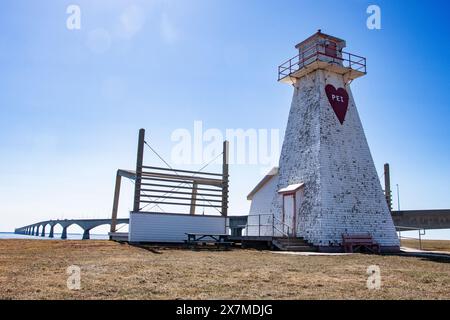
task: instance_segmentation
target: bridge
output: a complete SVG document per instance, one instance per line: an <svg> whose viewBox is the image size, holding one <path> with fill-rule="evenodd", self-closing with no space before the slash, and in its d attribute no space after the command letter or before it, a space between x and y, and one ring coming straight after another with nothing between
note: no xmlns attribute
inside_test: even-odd
<svg viewBox="0 0 450 320"><path fill-rule="evenodd" d="M394 223L398 230L406 231L410 228L411 230L418 229L430 230L443 229L450 229L450 209L443 209L441 210L418 210L396 211L392 211L392 216Z"/></svg>
<svg viewBox="0 0 450 320"><path fill-rule="evenodd" d="M20 234L45 237L46 235L46 227L49 226L49 238L54 238L54 227L59 224L62 228L61 239L67 239L67 230L69 226L73 225L77 225L83 229L83 240L90 239L90 230L96 227L103 225L112 225L112 219L66 219L64 220L51 220L40 222L19 228L15 229L15 234ZM129 224L129 220L127 217L123 219L117 219L117 224Z"/></svg>

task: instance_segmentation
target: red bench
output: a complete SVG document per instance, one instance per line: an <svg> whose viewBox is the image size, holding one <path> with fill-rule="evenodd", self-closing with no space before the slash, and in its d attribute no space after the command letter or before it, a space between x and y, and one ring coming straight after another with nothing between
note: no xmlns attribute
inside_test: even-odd
<svg viewBox="0 0 450 320"><path fill-rule="evenodd" d="M371 235L366 233L366 234L342 234L343 244L346 253L360 252L365 249L373 253L380 253L380 248L378 244L373 239Z"/></svg>

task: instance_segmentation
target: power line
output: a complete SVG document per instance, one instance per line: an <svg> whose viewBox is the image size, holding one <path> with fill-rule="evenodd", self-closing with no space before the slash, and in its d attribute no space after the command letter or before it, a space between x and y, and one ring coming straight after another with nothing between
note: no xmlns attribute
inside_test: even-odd
<svg viewBox="0 0 450 320"><path fill-rule="evenodd" d="M145 145L147 145L150 149L153 153L154 152L157 157L166 164L168 168L173 169L168 162L165 161L162 156L161 156L145 141L144 140Z"/></svg>

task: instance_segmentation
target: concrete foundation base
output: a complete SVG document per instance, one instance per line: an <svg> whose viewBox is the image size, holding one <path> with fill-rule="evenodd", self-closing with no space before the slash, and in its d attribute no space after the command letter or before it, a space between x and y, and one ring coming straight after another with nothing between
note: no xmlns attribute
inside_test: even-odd
<svg viewBox="0 0 450 320"><path fill-rule="evenodd" d="M329 253L344 253L345 251L344 247L340 246L333 246L335 247L329 246L320 246L316 248L318 248L318 252ZM400 253L400 247L398 246L381 246L380 248L380 252L383 253Z"/></svg>

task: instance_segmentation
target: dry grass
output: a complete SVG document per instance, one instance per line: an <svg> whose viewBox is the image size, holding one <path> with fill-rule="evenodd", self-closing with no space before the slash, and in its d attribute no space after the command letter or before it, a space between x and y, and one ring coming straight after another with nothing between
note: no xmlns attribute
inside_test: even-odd
<svg viewBox="0 0 450 320"><path fill-rule="evenodd" d="M450 252L450 241L446 240L422 240L422 250L433 251L441 251ZM410 239L404 240L402 238L401 245L407 247L412 248L419 249L419 240L414 240Z"/></svg>
<svg viewBox="0 0 450 320"><path fill-rule="evenodd" d="M167 249L150 250L107 241L47 241L25 240L0 240L0 299L326 299L450 299L450 264L442 261L432 261L419 258L396 256L353 255L349 256L303 256L275 254L267 251L235 250L222 252ZM66 268L70 265L78 265L82 268L81 291L71 291L66 288ZM367 290L366 285L367 276L366 270L369 265L377 265L381 267L382 285L381 290Z"/></svg>

